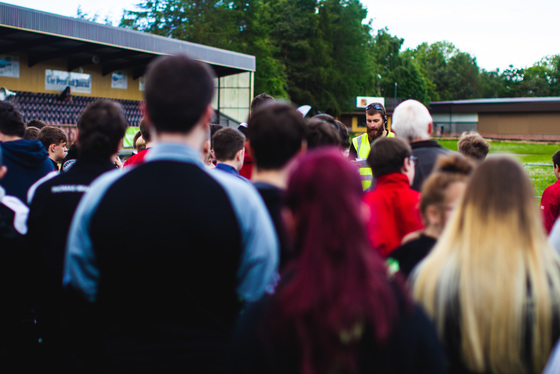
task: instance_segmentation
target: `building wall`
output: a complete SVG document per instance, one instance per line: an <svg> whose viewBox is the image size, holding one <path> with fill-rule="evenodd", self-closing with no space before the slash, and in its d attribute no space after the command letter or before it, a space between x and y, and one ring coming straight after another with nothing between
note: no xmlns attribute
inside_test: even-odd
<svg viewBox="0 0 560 374"><path fill-rule="evenodd" d="M476 113L436 113L432 115L434 126L434 133L437 135L441 135L446 133L457 134L467 131L477 131L477 128L479 120L479 115Z"/></svg>
<svg viewBox="0 0 560 374"><path fill-rule="evenodd" d="M213 107L217 109L219 100L221 113L229 117L238 123L247 121L249 114L250 103L253 96L253 73L249 72L228 76L216 79L216 91L213 101ZM23 91L39 93L52 93L56 94L62 91L47 90L45 84L46 75L45 71L48 69L52 70L67 71L67 61L63 58L50 60L39 63L30 68L28 64L27 55L14 53L10 55L19 58L19 78L0 76L0 86L12 91ZM114 99L135 100L139 101L143 99L143 92L140 88L141 78L133 80L131 70L121 70L127 76L127 89L112 88L113 74L102 75L102 69L101 65L92 64L75 70L77 72L91 75L91 93L71 93L75 96L101 97ZM230 125L224 116L221 122L226 125Z"/></svg>
<svg viewBox="0 0 560 374"><path fill-rule="evenodd" d="M14 53L13 55L19 57L19 78L13 78L0 76L0 87L5 87L10 90L15 91L41 92L50 93L60 93L60 91L45 90L45 72L47 69L54 70L67 71L67 62L63 58L44 61L37 64L32 67L28 67L27 55ZM142 100L142 92L139 87L140 83L140 79L132 80L132 71L122 70L127 76L127 89L111 88L112 74L102 75L101 65L92 64L73 71L91 75L91 94L83 93L72 93L73 95L82 96L100 97L130 100Z"/></svg>
<svg viewBox="0 0 560 374"><path fill-rule="evenodd" d="M219 106L221 109L221 113L231 118L239 123L248 121L250 105L253 97L252 73L247 72L238 74L222 77L219 82L216 78L216 93L213 100L213 107L217 108L219 99ZM227 119L222 118L220 122L222 125L231 126L235 124L227 123Z"/></svg>
<svg viewBox="0 0 560 374"><path fill-rule="evenodd" d="M506 136L519 135L526 135L531 137L538 136L560 136L560 113L554 113L514 113L510 114L506 113L479 114L479 120L478 129L479 133L506 135Z"/></svg>

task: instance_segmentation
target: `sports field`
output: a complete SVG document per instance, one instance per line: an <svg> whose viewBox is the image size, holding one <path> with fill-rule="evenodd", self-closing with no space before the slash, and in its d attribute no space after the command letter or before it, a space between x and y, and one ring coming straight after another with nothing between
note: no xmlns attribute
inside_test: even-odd
<svg viewBox="0 0 560 374"><path fill-rule="evenodd" d="M552 162L552 156L556 151L560 150L560 143L553 144L547 143L508 142L502 141L490 141L490 154L508 154L513 156L519 160L525 167L531 179L535 192L535 196L540 197L545 188L556 181L553 171ZM457 139L443 139L437 141L444 147L453 150L457 150Z"/></svg>

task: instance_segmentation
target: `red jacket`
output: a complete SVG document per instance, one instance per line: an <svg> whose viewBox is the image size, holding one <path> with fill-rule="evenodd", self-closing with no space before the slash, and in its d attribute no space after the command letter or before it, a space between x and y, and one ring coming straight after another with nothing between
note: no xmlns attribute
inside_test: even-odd
<svg viewBox="0 0 560 374"><path fill-rule="evenodd" d="M541 208L544 224L547 234L549 234L556 220L560 214L560 180L557 180L557 182L547 187L543 193L541 201Z"/></svg>
<svg viewBox="0 0 560 374"><path fill-rule="evenodd" d="M144 162L144 159L146 155L149 148L145 149L130 157L124 162L123 167L140 164Z"/></svg>
<svg viewBox="0 0 560 374"><path fill-rule="evenodd" d="M245 146L245 150L244 163L242 167L239 171L239 174L244 177L248 179L251 179L252 174L253 162L252 158L247 149L246 144Z"/></svg>
<svg viewBox="0 0 560 374"><path fill-rule="evenodd" d="M384 257L388 257L391 252L400 246L403 237L409 233L423 228L419 208L420 193L411 189L408 178L404 173L391 173L377 178L376 182L376 186L374 190L365 194L363 200L370 210L370 216L368 226L368 234L373 247L377 251Z"/></svg>

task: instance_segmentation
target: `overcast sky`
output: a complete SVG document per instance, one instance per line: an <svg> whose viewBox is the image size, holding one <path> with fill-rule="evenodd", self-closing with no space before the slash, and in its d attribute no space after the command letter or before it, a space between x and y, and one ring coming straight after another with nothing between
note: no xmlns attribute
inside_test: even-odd
<svg viewBox="0 0 560 374"><path fill-rule="evenodd" d="M432 43L445 40L452 43L460 50L476 57L479 67L490 70L507 68L510 64L517 68L532 66L536 62L549 55L560 54L560 33L557 26L560 15L560 0L510 0L506 1L486 0L452 1L446 0L361 0L369 13L374 29L388 28L390 33L404 39L404 48L414 48L422 42ZM4 0L4 2L67 16L76 16L79 4L85 13L92 15L97 14L102 21L107 17L114 20L114 24L118 23L124 9L132 9L139 0Z"/></svg>

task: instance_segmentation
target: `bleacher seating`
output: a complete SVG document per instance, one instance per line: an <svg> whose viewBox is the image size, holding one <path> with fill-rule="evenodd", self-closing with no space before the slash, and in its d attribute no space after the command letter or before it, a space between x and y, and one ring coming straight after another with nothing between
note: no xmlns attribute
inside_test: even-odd
<svg viewBox="0 0 560 374"><path fill-rule="evenodd" d="M75 125L81 112L90 103L98 99L97 97L71 96L66 99L60 99L60 95L56 94L40 93L36 93L21 91L15 91L17 95L11 96L7 99L15 104L22 114L24 122L34 119L40 120L50 125ZM110 99L120 103L130 126L138 126L139 122L142 117L139 106L139 101L132 100Z"/></svg>

